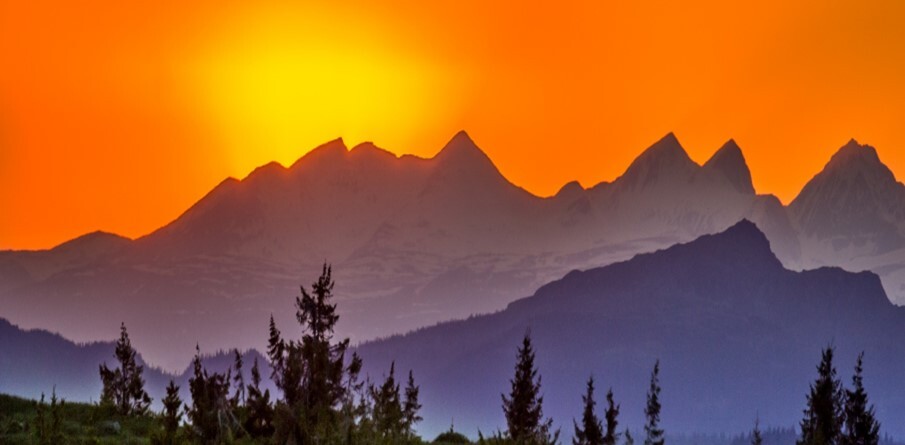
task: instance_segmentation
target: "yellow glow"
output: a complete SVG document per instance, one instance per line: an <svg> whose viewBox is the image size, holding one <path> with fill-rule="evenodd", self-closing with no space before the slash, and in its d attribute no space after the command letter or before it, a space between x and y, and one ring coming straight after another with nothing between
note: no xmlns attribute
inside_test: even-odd
<svg viewBox="0 0 905 445"><path fill-rule="evenodd" d="M300 26L296 20L290 28L284 19L270 17L238 34L241 38L219 43L216 47L202 49L203 54L193 66L194 91L212 121L219 143L229 147L231 169L238 175L248 171L248 167L276 160L285 165L291 164L306 150L333 138L343 137L349 145L379 137L382 144L408 147L428 133L448 134L452 129L431 127L432 123L448 122L450 113L455 113L459 85L468 77L459 72L451 73L431 63L429 59L415 52L405 52L383 42L383 38L364 28L352 26L331 30ZM341 34L352 29L357 34Z"/></svg>

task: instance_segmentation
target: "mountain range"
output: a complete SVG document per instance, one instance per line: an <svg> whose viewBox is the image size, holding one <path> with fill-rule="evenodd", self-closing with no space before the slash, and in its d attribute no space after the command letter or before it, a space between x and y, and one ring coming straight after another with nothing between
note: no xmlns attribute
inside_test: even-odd
<svg viewBox="0 0 905 445"><path fill-rule="evenodd" d="M533 296L515 301L496 313L450 322L359 346L367 373L378 375L394 361L397 369L413 369L422 389L426 430L439 431L452 421L490 433L505 424L499 394L508 392L516 361L516 350L527 331L533 337L545 411L569 437L573 418L580 419L584 385L589 376L595 376L600 401L608 388L612 388L620 409L620 425L641 438L648 380L655 362L660 361L662 424L670 433L731 433L750 430L758 418L761 425L794 426L801 418L809 387L816 377L822 348L834 346L839 377L849 386L856 356L864 351L865 384L885 433L900 437L905 431L900 415L905 409L905 342L905 309L890 303L876 274L823 268L798 272L786 269L773 253L767 238L752 222L742 221L723 232L600 268L573 272L540 288Z"/></svg>
<svg viewBox="0 0 905 445"><path fill-rule="evenodd" d="M854 271L871 270L879 274L892 301L905 301L905 188L880 161L873 148L853 141L841 149L788 207L771 195L757 195L741 149L731 139L701 166L690 159L675 136L670 133L642 153L618 179L586 188L572 181L552 197L540 198L509 182L465 132L459 132L432 158L397 156L368 143L349 148L339 139L315 148L288 168L271 162L240 180L227 178L173 222L135 241L107 233L92 233L45 251L0 251L0 315L25 328L50 328L79 343L114 338L121 320L128 325L135 344L150 362L175 372L193 355L195 342L209 349L263 347L270 314L284 327L295 322L291 303L299 285L308 285L325 260L333 264L340 314L339 334L361 341L386 336L448 320L495 311L572 271L597 267L725 229L746 217L763 229L781 262L794 270L835 264Z"/></svg>
<svg viewBox="0 0 905 445"><path fill-rule="evenodd" d="M649 374L656 360L661 361L662 421L668 434L733 434L750 429L757 418L763 426L794 427L799 419L823 347L834 346L839 377L848 385L856 356L864 351L864 382L885 434L902 438L905 427L900 421L905 405L905 389L901 377L905 371L905 309L891 304L876 273L855 273L828 267L803 271L787 270L772 251L769 240L755 225L745 219L722 232L603 267L571 272L539 288L532 296L516 300L498 312L440 324L357 346L367 376L378 382L394 362L400 374L411 369L420 388L423 421L418 428L423 437L432 437L452 424L459 430L476 437L478 430L488 434L505 425L499 396L508 390L521 338L528 332L533 338L546 415L552 417L568 439L572 419L581 416L583 385L590 374L596 378L599 399L611 387L620 406L620 425L640 437ZM78 345L43 331L25 331L0 320L0 390L33 397L52 388L71 400L95 400L100 391L97 362L112 359L112 343ZM158 401L169 376L152 367L145 372L152 394ZM232 362L229 353L206 360L206 366L222 370ZM269 375L264 359L252 350L245 354L246 373L254 357L259 357L263 375ZM188 369L176 379L185 387ZM296 335L290 326L281 327L288 336Z"/></svg>

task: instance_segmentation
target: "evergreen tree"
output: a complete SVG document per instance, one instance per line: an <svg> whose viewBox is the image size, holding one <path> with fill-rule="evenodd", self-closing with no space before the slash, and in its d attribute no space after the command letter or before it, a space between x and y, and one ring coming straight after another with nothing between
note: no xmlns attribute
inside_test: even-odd
<svg viewBox="0 0 905 445"><path fill-rule="evenodd" d="M558 441L558 431L551 436L552 418L543 422L542 403L544 398L540 395L541 379L534 366L534 360L535 356L530 337L530 333L526 333L521 346L518 351L514 378L510 380L511 386L510 396L502 395L503 409L507 422L509 438L520 444L541 444L554 443Z"/></svg>
<svg viewBox="0 0 905 445"><path fill-rule="evenodd" d="M409 440L413 439L415 435L414 430L414 425L422 420L422 417L418 414L422 406L418 400L420 389L415 383L412 370L409 370L407 385L405 389L405 400L403 406L403 431Z"/></svg>
<svg viewBox="0 0 905 445"><path fill-rule="evenodd" d="M395 379L395 363L392 363L389 374L381 386L371 388L371 395L373 402L372 417L376 434L380 442L391 443L399 442L402 437L404 417L400 396L400 388Z"/></svg>
<svg viewBox="0 0 905 445"><path fill-rule="evenodd" d="M235 388L235 392L233 398L233 404L235 407L244 406L246 401L245 390L245 383L242 370L243 364L242 356L238 350L239 349L234 349L234 365L233 370L236 372L233 376L233 381Z"/></svg>
<svg viewBox="0 0 905 445"><path fill-rule="evenodd" d="M191 433L195 441L203 444L222 443L232 436L232 431L240 427L232 411L229 396L230 381L228 374L218 373L209 373L204 368L201 362L200 348L196 345L196 354L193 361L193 375L189 380L189 386L192 398L192 406L187 409L187 416L192 425Z"/></svg>
<svg viewBox="0 0 905 445"><path fill-rule="evenodd" d="M645 409L646 421L644 429L646 435L644 445L664 445L664 430L659 426L661 405L659 399L661 389L659 385L659 360L657 360L651 375L649 391L647 395L647 404Z"/></svg>
<svg viewBox="0 0 905 445"><path fill-rule="evenodd" d="M62 416L61 411L65 402L60 400L58 404L58 399L55 393L55 388L54 386L52 393L50 408L51 416L51 421L50 430L48 436L50 444L59 444L63 443L62 422Z"/></svg>
<svg viewBox="0 0 905 445"><path fill-rule="evenodd" d="M761 432L759 426L759 420L760 419L756 420L754 428L752 432L752 436L751 445L763 445L763 440Z"/></svg>
<svg viewBox="0 0 905 445"><path fill-rule="evenodd" d="M817 368L818 372L818 378L811 386L807 401L807 407L804 411L804 417L800 423L801 435L796 444L800 445L839 445L842 437L842 431L844 416L844 409L843 405L844 395L841 382L836 378L836 372L833 362L834 349L828 346L822 353L822 359Z"/></svg>
<svg viewBox="0 0 905 445"><path fill-rule="evenodd" d="M36 403L35 435L37 444L42 445L46 445L50 444L50 435L47 430L45 410L45 396L42 391L39 402Z"/></svg>
<svg viewBox="0 0 905 445"><path fill-rule="evenodd" d="M607 407L605 412L606 430L603 440L603 445L615 445L619 437L619 434L617 430L618 424L618 417L620 410L620 406L615 404L612 389L610 388L607 393L606 397L607 403Z"/></svg>
<svg viewBox="0 0 905 445"><path fill-rule="evenodd" d="M874 407L869 405L867 394L863 384L863 352L858 356L852 381L853 388L846 391L844 410L845 418L845 432L841 442L844 445L879 445L879 424L875 417Z"/></svg>
<svg viewBox="0 0 905 445"><path fill-rule="evenodd" d="M304 287L300 287L301 296L296 298L296 317L303 330L302 340L284 342L272 320L268 352L274 367L274 381L283 393L283 400L277 406L275 419L277 440L281 442L291 440L299 443L320 442L341 436L346 432L341 430L341 407L346 395L343 377L345 370L345 353L349 344L349 339L333 342L333 332L339 317L336 311L336 305L331 303L334 284L330 267L325 263L321 275L312 286L310 294Z"/></svg>
<svg viewBox="0 0 905 445"><path fill-rule="evenodd" d="M628 428L627 427L624 433L624 445L634 445L634 439L630 432Z"/></svg>
<svg viewBox="0 0 905 445"><path fill-rule="evenodd" d="M151 402L150 398L144 388L144 380L142 376L143 366L137 364L136 359L137 353L131 344L124 322L121 326L121 335L115 347L115 355L120 367L112 370L107 367L106 363L100 365L99 371L103 386L100 403L112 405L120 415L128 416L146 414Z"/></svg>
<svg viewBox="0 0 905 445"><path fill-rule="evenodd" d="M581 427L573 419L574 429L573 445L602 445L605 443L603 430L601 422L594 411L596 403L594 399L594 382L593 377L590 377L587 383L586 394L582 396L583 406L584 406Z"/></svg>
<svg viewBox="0 0 905 445"><path fill-rule="evenodd" d="M264 437L270 437L273 433L273 407L271 406L269 389L265 389L262 394L260 386L261 380L257 357L255 358L251 372L252 383L247 388L247 399L246 404L248 411L247 417L245 423L245 429L253 438Z"/></svg>
<svg viewBox="0 0 905 445"><path fill-rule="evenodd" d="M163 408L160 417L163 426L163 430L155 433L151 436L151 445L175 445L180 443L177 436L180 422L182 417L182 411L183 403L179 395L179 386L176 386L172 378L166 388L166 397L162 400Z"/></svg>

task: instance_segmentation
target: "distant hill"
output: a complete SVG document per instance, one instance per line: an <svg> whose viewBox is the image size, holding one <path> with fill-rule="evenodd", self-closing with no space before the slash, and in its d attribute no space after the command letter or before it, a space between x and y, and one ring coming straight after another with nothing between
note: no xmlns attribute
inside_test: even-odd
<svg viewBox="0 0 905 445"><path fill-rule="evenodd" d="M102 388L98 368L103 362L112 367L116 366L113 342L99 342L84 344L76 344L56 334L41 330L23 330L0 318L0 394L10 394L37 400L43 392L48 398L54 389L59 397L72 401L97 402ZM189 398L188 381L192 369L188 365L180 375L172 375L153 367L149 367L139 354L138 362L146 367L143 374L146 382L146 388L154 401L154 409L160 409L160 401L165 394L165 388L171 378L180 386L183 399ZM206 369L223 373L233 365L234 357L232 351L203 356L202 361ZM257 357L262 377L270 376L270 364L255 350L243 352L243 374L250 383L250 368ZM263 386L274 391L272 384L268 379Z"/></svg>
<svg viewBox="0 0 905 445"><path fill-rule="evenodd" d="M885 432L902 437L905 427L900 421L905 405L905 341L905 310L890 303L875 273L850 273L834 267L798 272L787 270L772 252L766 236L752 223L745 220L720 233L600 268L573 272L540 288L533 296L512 302L504 311L447 323L363 345L359 349L367 369L373 376L395 359L397 370L413 369L423 389L425 428L439 431L454 418L456 425L468 425L487 432L505 424L500 405L500 393L507 391L520 338L529 328L536 345L537 364L543 380L544 410L569 432L572 418L580 418L583 383L593 373L602 392L611 386L622 409L622 422L640 437L644 399L653 362L661 360L663 423L670 433L729 433L749 430L758 416L763 426L790 426L799 420L822 348L833 344L837 350L839 377L849 384L856 354L865 350L865 382Z"/></svg>

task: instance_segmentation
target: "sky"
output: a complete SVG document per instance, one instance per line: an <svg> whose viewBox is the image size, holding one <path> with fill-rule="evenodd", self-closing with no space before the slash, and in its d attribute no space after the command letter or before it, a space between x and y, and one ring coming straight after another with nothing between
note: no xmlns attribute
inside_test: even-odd
<svg viewBox="0 0 905 445"><path fill-rule="evenodd" d="M727 140L734 137L746 155L758 193L774 193L786 204L850 137L876 147L882 160L902 178L905 168L905 3L897 0L855 1L665 2L560 1L556 2L315 1L90 1L0 0L0 249L45 249L95 229L137 238L173 220L227 176L242 178L257 166L275 160L286 166L322 142L342 136L349 146L368 140L393 152L432 157L459 129L466 129L510 181L542 196L550 196L571 179L588 186L617 178L641 151L672 130L695 161L702 163Z"/></svg>

